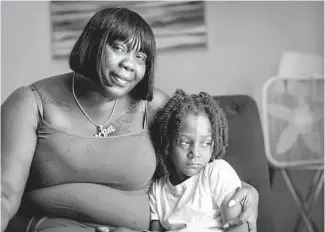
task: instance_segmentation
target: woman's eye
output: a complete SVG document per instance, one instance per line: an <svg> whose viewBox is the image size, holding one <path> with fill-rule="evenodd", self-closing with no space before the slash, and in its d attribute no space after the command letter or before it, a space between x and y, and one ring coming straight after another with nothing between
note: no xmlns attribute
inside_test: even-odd
<svg viewBox="0 0 325 232"><path fill-rule="evenodd" d="M139 54L135 56L137 57L136 58L141 61L144 62L146 62L147 57L143 54Z"/></svg>
<svg viewBox="0 0 325 232"><path fill-rule="evenodd" d="M116 45L117 46L113 46L113 48L115 51L122 52L124 51L124 48L122 46Z"/></svg>

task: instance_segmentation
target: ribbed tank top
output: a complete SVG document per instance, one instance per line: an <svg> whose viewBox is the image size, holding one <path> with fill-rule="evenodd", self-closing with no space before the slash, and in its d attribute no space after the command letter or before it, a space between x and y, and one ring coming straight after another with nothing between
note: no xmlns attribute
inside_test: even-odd
<svg viewBox="0 0 325 232"><path fill-rule="evenodd" d="M37 100L40 116L40 122L37 131L37 144L31 168L27 189L36 189L66 183L98 183L124 190L138 190L143 188L147 189L149 181L152 177L156 167L156 159L154 150L147 127L145 122L142 130L133 133L111 136L104 138L88 137L72 134L61 130L50 124L43 119L43 114L42 97L34 86L29 86L35 94ZM146 114L147 110L145 110L144 120L146 121Z"/></svg>

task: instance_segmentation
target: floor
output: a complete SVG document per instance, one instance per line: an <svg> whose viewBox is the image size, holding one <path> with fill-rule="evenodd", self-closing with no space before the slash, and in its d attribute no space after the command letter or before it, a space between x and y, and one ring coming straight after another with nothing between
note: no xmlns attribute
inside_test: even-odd
<svg viewBox="0 0 325 232"><path fill-rule="evenodd" d="M274 219L276 226L276 232L299 232L297 231L293 231L297 219L299 215L299 210L297 205L292 197L291 193L288 188L280 172L276 172L274 178L272 190L273 195L275 204L274 205ZM289 172L292 174L293 181L305 197L310 182L312 178L312 171L303 171L293 170ZM317 202L313 207L312 213L312 217L317 225L320 232L324 232L324 187L320 194L319 198ZM304 227L298 231L301 232L307 232L308 230Z"/></svg>

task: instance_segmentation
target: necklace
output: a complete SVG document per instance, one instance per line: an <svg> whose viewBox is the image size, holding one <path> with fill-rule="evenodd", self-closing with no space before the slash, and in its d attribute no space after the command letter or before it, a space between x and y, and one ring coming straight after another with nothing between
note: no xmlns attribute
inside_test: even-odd
<svg viewBox="0 0 325 232"><path fill-rule="evenodd" d="M117 103L118 103L118 99L115 99L114 105L110 115L108 119L104 124L100 125L96 124L88 115L83 108L77 98L75 94L75 88L74 83L75 77L75 73L73 74L72 83L72 93L75 100L77 104L82 112L91 123L96 126L97 130L97 133L93 136L98 137L108 137L108 135L114 133L115 131L115 127L112 125L111 125L106 128L103 127L107 124L108 124L111 119L116 107Z"/></svg>

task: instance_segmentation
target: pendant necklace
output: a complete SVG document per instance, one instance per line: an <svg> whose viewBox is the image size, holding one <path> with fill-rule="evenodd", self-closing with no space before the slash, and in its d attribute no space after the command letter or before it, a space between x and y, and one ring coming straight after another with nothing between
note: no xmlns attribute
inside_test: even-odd
<svg viewBox="0 0 325 232"><path fill-rule="evenodd" d="M97 130L97 133L93 136L98 137L107 137L111 134L115 132L115 127L112 125L111 125L106 128L104 128L110 121L112 117L115 110L116 106L118 102L118 99L115 99L115 101L110 115L108 119L104 124L100 125L96 124L88 115L83 108L79 102L75 94L75 88L74 84L75 78L75 73L73 74L72 83L72 93L75 100L77 104L82 112L91 123L96 126Z"/></svg>

